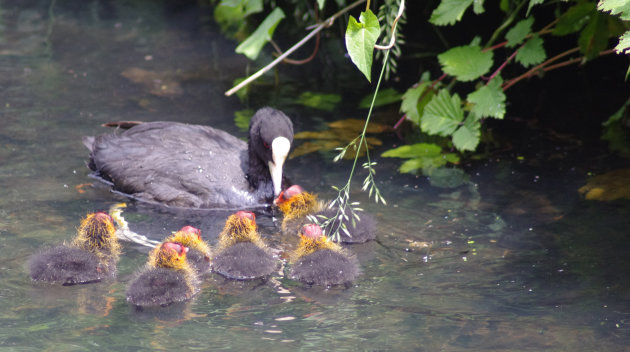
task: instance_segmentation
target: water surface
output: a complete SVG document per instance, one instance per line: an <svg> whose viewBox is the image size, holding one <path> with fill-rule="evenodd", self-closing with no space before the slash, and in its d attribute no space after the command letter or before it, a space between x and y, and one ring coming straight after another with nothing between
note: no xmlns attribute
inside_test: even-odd
<svg viewBox="0 0 630 352"><path fill-rule="evenodd" d="M398 160L379 159L377 179L389 206L374 205L357 188L351 195L379 220L377 241L351 247L361 261L362 275L351 289L306 288L279 276L265 282L236 283L211 275L204 280L202 292L191 302L141 314L128 306L123 295L130 276L145 262L147 248L125 243L117 282L70 287L39 286L30 282L27 271L27 258L41 249L71 239L80 220L87 212L103 210L124 199L88 176L86 151L80 137L106 132L101 123L120 120L171 120L209 124L244 137L233 122L234 112L247 107L237 99L222 96L234 79L245 75L246 60L233 53L234 43L222 38L215 25L207 20L210 10L151 1L53 2L1 1L0 54L0 282L0 348L10 350L135 350L142 349L335 350L520 351L524 350L619 351L630 345L629 202L593 202L582 199L576 189L585 183L589 172L604 172L608 161L600 157L582 157L582 150L574 144L551 147L535 156L516 150L477 164L464 165L471 181L455 189L435 188L424 178L397 174ZM125 215L135 229L156 240L187 223L200 226L212 245L227 213L191 213L171 212L131 203ZM348 162L332 167L328 158L313 154L289 161L288 176L326 199L334 196L329 184L342 185L351 166ZM298 131L311 128L328 115L289 104L277 106L293 117ZM277 231L271 216L258 217L264 233L270 235Z"/></svg>

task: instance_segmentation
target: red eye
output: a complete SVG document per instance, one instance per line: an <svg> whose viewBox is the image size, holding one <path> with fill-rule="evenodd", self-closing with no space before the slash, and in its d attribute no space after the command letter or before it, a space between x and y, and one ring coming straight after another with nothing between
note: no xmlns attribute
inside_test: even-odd
<svg viewBox="0 0 630 352"><path fill-rule="evenodd" d="M270 145L266 142L264 142L263 145L266 149L270 149Z"/></svg>

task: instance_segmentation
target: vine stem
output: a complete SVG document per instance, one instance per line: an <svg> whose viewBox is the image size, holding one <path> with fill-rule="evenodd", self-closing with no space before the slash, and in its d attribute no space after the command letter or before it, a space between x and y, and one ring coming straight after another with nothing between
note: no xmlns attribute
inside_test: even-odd
<svg viewBox="0 0 630 352"><path fill-rule="evenodd" d="M519 50L524 46L522 45L519 49L515 50L495 71L489 78L487 83L485 84L487 85L491 82L493 78L497 76L508 63L517 55L518 51Z"/></svg>
<svg viewBox="0 0 630 352"><path fill-rule="evenodd" d="M225 92L225 96L230 96L236 92L261 76L279 63L307 42L314 36L323 29L332 25L336 19L360 4L367 0L358 0L347 6L336 13L323 22L317 25L311 32L281 55L270 63L243 81L229 90Z"/></svg>
<svg viewBox="0 0 630 352"><path fill-rule="evenodd" d="M406 1L402 0L401 1L397 15L392 24L392 33L389 44L385 46L375 45L374 48L380 50L388 50L392 48L395 44L395 31L397 24L397 23L402 16L404 11L405 6L405 2Z"/></svg>
<svg viewBox="0 0 630 352"><path fill-rule="evenodd" d="M354 160L346 183L343 187L339 189L337 199L343 198L342 192L348 194L351 186L352 180L358 161L360 148L365 144L366 150L366 156L369 164L369 151L367 148L367 143L365 140L366 131L371 117L377 95L385 70L390 50L387 50L384 57L383 62L384 63L382 67L372 100L360 138ZM339 202L339 206L335 218L338 218L343 212L345 215L345 209L347 205L347 202ZM332 234L339 232L337 227L337 230L333 229ZM338 222L338 227L341 226L341 221Z"/></svg>

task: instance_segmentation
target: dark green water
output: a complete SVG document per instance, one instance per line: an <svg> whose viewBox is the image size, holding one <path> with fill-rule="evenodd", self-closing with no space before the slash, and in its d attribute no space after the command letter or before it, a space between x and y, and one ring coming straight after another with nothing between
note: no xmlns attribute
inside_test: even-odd
<svg viewBox="0 0 630 352"><path fill-rule="evenodd" d="M630 344L630 225L627 200L605 203L584 201L577 193L591 171L605 162L580 157L580 148L552 149L532 158L518 158L520 151L476 165L466 165L472 182L452 191L431 187L425 179L396 174L397 160L379 160L377 179L389 206L376 206L357 190L352 196L378 219L378 241L350 248L358 255L364 272L350 289L308 289L280 277L265 283L231 283L211 275L204 280L202 292L190 303L139 315L126 304L123 292L131 274L146 261L146 251L126 243L119 265L118 281L73 287L50 287L31 284L26 266L29 257L40 249L71 239L80 220L88 212L102 210L123 199L88 177L81 136L106 132L100 123L119 120L173 120L210 124L240 135L232 120L234 111L245 108L237 99L222 96L234 78L244 76L246 61L233 53L234 44L221 38L217 30L194 9L163 6L162 2L142 1L76 2L0 1L0 300L0 350L177 350L259 350L574 351L622 351ZM315 154L291 160L288 167L291 178L325 198L334 196L328 185L342 185L351 164L335 164ZM126 214L133 227L157 222L150 236L157 238L179 228L185 221L200 226L213 245L222 222L213 222L212 216L161 213L133 203ZM153 84L134 83L120 73L134 67L169 74L160 75L180 83L179 89L152 95ZM310 129L318 112L288 106L278 106L295 119L297 131ZM265 233L276 231L270 218L259 219Z"/></svg>

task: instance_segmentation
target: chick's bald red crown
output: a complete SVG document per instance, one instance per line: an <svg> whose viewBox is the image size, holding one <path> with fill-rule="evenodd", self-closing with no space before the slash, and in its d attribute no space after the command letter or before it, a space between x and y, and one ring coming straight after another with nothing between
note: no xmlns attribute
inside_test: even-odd
<svg viewBox="0 0 630 352"><path fill-rule="evenodd" d="M250 220L255 221L256 218L254 213L250 211L244 211L240 210L242 211L238 211L235 215L240 218L243 219L245 218Z"/></svg>
<svg viewBox="0 0 630 352"><path fill-rule="evenodd" d="M175 251L180 256L188 252L188 248L181 245L182 244L171 242L162 243L161 250L171 251Z"/></svg>
<svg viewBox="0 0 630 352"><path fill-rule="evenodd" d="M104 212L98 212L94 213L94 219L100 221L108 221L112 223L114 222L113 218L108 214Z"/></svg>
<svg viewBox="0 0 630 352"><path fill-rule="evenodd" d="M304 192L304 190L301 186L297 185L293 185L281 192L274 202L274 203L279 204L289 200L290 199L295 196Z"/></svg>
<svg viewBox="0 0 630 352"><path fill-rule="evenodd" d="M322 236L322 230L320 226L316 224L307 224L309 225L304 225L299 233L311 239L317 239Z"/></svg>
<svg viewBox="0 0 630 352"><path fill-rule="evenodd" d="M188 225L183 227L178 231L188 234L192 234L196 235L197 239L201 240L202 239L201 234L201 230L192 226Z"/></svg>
<svg viewBox="0 0 630 352"><path fill-rule="evenodd" d="M191 233L193 233L200 236L201 234L201 230L192 226L188 225L183 227L179 230L182 232Z"/></svg>

